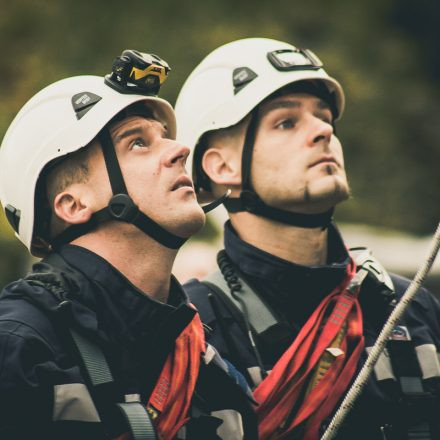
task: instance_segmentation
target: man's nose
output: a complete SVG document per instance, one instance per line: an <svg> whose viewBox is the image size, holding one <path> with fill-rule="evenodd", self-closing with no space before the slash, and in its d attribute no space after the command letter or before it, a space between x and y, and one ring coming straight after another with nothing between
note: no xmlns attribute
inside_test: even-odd
<svg viewBox="0 0 440 440"><path fill-rule="evenodd" d="M332 124L320 118L314 117L311 122L312 126L309 136L308 143L311 147L322 141L330 142L331 137L334 133L334 129Z"/></svg>
<svg viewBox="0 0 440 440"><path fill-rule="evenodd" d="M171 167L180 162L183 165L185 165L188 156L190 152L189 148L173 140L169 140L169 145L163 157L163 164L168 167Z"/></svg>

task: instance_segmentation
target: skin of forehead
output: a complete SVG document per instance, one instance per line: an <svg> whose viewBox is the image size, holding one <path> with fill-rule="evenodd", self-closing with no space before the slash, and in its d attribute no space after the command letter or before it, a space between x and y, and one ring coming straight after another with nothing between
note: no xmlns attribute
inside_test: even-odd
<svg viewBox="0 0 440 440"><path fill-rule="evenodd" d="M163 124L159 121L155 119L142 117L142 116L133 115L129 116L121 121L119 121L114 124L109 129L113 136L115 136L115 144L121 141L125 138L130 136L134 134L142 134L145 127L143 123L146 121L150 123L149 126L153 126L158 125L158 128L162 129L165 137L166 137L166 129ZM125 126L131 123L133 126L130 128L126 128Z"/></svg>
<svg viewBox="0 0 440 440"><path fill-rule="evenodd" d="M313 95L307 94L296 93L294 94L288 94L278 97L273 98L273 99L263 103L260 106L259 113L260 111L260 118L262 118L272 111L277 109L290 108L299 108L303 106L303 103L298 99L304 97L309 98L313 98L318 108L323 110L327 110L331 111L329 104L325 101L320 98Z"/></svg>

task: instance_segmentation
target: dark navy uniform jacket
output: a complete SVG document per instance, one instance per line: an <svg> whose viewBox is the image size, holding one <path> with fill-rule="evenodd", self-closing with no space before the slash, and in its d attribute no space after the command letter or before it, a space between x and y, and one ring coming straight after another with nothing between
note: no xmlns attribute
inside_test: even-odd
<svg viewBox="0 0 440 440"><path fill-rule="evenodd" d="M32 275L9 285L3 290L0 300L0 440L21 439L94 439L112 438L126 431L124 423L111 412L98 411L86 386L74 353L69 347L64 332L68 326L100 346L106 357L116 382L115 398L122 403L125 395L140 395L143 403L147 402L167 357L174 347L174 341L191 320L195 312L177 281L172 279L168 304L157 302L139 291L119 272L99 256L81 247L69 245L62 248L59 254L66 263L62 270L44 261L35 265ZM179 434L179 438L256 439L256 425L250 397L243 378L210 347L203 358L191 407L191 420ZM107 418L106 428L100 421ZM53 289L47 289L48 279ZM108 411L114 407L108 401Z"/></svg>
<svg viewBox="0 0 440 440"><path fill-rule="evenodd" d="M303 266L291 263L261 250L241 240L228 221L225 226L225 250L234 267L238 268L245 280L281 318L279 324L269 332L260 336L256 341L265 369L270 371L283 352L289 347L311 314L325 296L342 282L349 259L348 252L336 227L332 225L329 229L327 264L320 266ZM398 382L386 357L382 355L373 374L356 405L337 437L339 439L350 439L381 440L385 438L404 439L402 421L407 421L431 410L427 408L414 408L418 403L403 403L396 383ZM261 379L255 355L248 338L234 316L222 301L216 301L217 307L213 307L208 297L211 289L197 280L191 280L184 287L191 300L197 307L204 321L211 329L209 341L246 376L251 386L255 386ZM423 287L409 307L403 323L408 329L422 365L425 386L436 389L440 371L437 353L440 347L440 306L438 301ZM389 297L384 296L380 287L368 277L363 283L360 295L364 324L365 348L372 347L390 312ZM390 273L398 298L402 295L409 284L409 280ZM403 365L408 361L404 358L396 360ZM394 436L383 434L394 430ZM440 406L437 406L438 416L440 419ZM365 362L366 352L361 362Z"/></svg>

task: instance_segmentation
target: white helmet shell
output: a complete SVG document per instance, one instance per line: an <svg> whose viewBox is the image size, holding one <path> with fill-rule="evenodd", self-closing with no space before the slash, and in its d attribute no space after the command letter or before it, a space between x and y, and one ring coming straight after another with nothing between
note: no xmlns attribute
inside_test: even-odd
<svg viewBox="0 0 440 440"><path fill-rule="evenodd" d="M268 53L280 50L297 51L297 48L287 43L271 39L261 38L250 38L232 42L218 48L209 54L193 71L187 79L182 88L177 99L175 108L178 128L177 137L178 141L191 148L191 154L187 162L192 169L195 149L202 135L209 131L229 127L238 123L247 115L262 101L274 92L287 85L301 80L319 80L325 83L330 93L334 93L337 113L337 119L342 115L345 101L342 87L337 81L328 75L322 67L314 70L309 69L297 70L279 70L268 60ZM234 91L233 74L239 72L238 68L246 68L251 70L256 76L238 91ZM197 188L197 177L194 170L190 171ZM205 197L210 195L205 193Z"/></svg>
<svg viewBox="0 0 440 440"><path fill-rule="evenodd" d="M35 225L35 191L40 174L46 165L53 160L80 149L88 145L100 131L115 115L128 106L136 102L145 101L146 105L152 109L156 118L167 126L170 138L176 139L176 124L174 112L169 102L157 97L138 94L123 94L106 85L103 77L93 76L78 76L61 80L46 87L29 100L15 117L4 137L0 150L0 200L3 208L9 207L19 214L19 223L16 235L34 255L41 255L33 245ZM77 104L82 100L86 105L89 98L96 102L78 119L73 104L73 96Z"/></svg>

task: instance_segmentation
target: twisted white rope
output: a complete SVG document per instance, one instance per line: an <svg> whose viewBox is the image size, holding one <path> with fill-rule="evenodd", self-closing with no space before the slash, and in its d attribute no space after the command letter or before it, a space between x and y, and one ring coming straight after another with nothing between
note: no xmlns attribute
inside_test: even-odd
<svg viewBox="0 0 440 440"><path fill-rule="evenodd" d="M410 284L401 299L397 304L379 335L374 346L368 356L366 361L354 382L333 418L327 429L320 440L330 440L334 438L345 418L353 407L355 402L362 390L373 370L374 366L383 350L390 335L404 313L407 307L412 300L430 270L440 248L440 222L433 237L427 257Z"/></svg>

